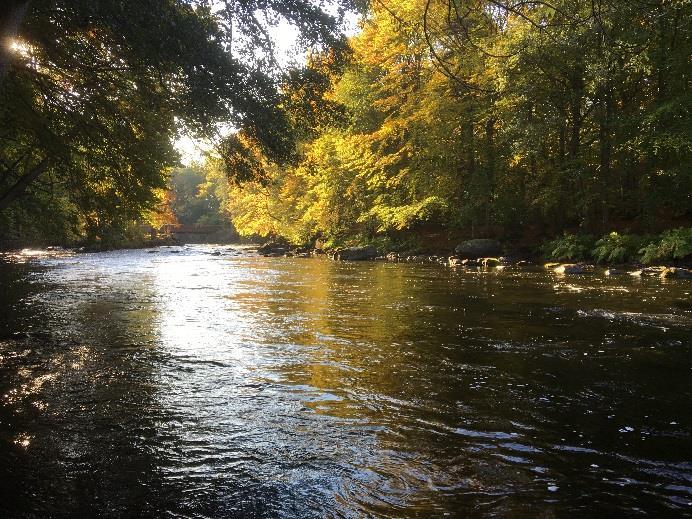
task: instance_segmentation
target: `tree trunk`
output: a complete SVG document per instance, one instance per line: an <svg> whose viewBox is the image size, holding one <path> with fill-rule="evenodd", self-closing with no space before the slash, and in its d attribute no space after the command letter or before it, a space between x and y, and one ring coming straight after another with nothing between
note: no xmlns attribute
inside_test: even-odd
<svg viewBox="0 0 692 519"><path fill-rule="evenodd" d="M0 212L4 211L11 203L22 195L26 191L27 187L49 168L51 161L46 157L30 170L19 178L9 189L0 195Z"/></svg>

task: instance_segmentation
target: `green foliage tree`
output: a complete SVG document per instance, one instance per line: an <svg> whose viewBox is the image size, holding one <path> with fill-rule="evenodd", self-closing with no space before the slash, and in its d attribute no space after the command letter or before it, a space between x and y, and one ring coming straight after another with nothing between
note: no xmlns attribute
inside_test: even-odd
<svg viewBox="0 0 692 519"><path fill-rule="evenodd" d="M267 29L283 19L297 26L306 40L321 46L335 42L336 19L308 0L286 3L278 0L233 2L191 1L186 0L102 1L11 1L0 19L0 211L6 224L20 220L37 204L63 209L63 215L79 214L87 233L97 237L107 228L131 219L156 203L155 191L165 186L165 174L179 160L170 142L182 126L199 136L213 135L220 121L242 129L268 154L280 160L290 155L293 144L287 121L280 106L279 77ZM56 197L64 199L60 205L48 203Z"/></svg>
<svg viewBox="0 0 692 519"><path fill-rule="evenodd" d="M392 0L370 4L359 34L350 39L347 63L333 68L319 66L317 58L299 78L320 77L316 87L300 90L299 102L287 103L289 119L311 129L297 135L300 145L292 163L254 170L248 184L254 186L259 174L268 191L256 190L266 208L287 204L286 192L274 186L301 185L285 210L273 210L274 230L302 227L299 236L332 237L413 230L426 225L467 230L470 235L518 236L529 233L552 237L566 229L599 235L614 228L630 227L643 231L657 231L692 218L692 181L689 71L691 6L687 0L639 2L557 0L546 2ZM608 240L601 244L603 255L630 255L631 244L623 249ZM240 193L247 178L231 164L227 171L237 180ZM573 256L589 257L593 243L580 248ZM283 87L286 98L297 91ZM239 205L238 218L249 210Z"/></svg>

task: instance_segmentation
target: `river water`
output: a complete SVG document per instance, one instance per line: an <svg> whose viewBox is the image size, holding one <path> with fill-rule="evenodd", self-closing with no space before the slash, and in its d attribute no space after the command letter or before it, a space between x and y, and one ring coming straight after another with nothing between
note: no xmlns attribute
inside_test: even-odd
<svg viewBox="0 0 692 519"><path fill-rule="evenodd" d="M692 513L692 282L589 276L564 278L538 269L462 272L437 265L333 262L325 259L263 258L241 247L194 246L78 255L23 254L3 259L0 269L0 517L444 517L680 516Z"/></svg>

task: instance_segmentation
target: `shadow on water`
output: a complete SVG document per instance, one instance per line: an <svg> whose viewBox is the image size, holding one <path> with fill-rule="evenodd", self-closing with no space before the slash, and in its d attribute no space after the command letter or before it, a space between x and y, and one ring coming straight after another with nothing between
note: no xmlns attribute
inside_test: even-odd
<svg viewBox="0 0 692 519"><path fill-rule="evenodd" d="M373 263L353 264L314 260L255 257L236 248L195 247L83 255L0 265L3 296L0 323L0 474L2 516L50 515L290 517L440 515L479 515L525 517L601 514L674 514L689 510L692 497L692 447L689 418L690 334L692 319L689 284L590 277L568 280L541 271L459 272L432 265Z"/></svg>

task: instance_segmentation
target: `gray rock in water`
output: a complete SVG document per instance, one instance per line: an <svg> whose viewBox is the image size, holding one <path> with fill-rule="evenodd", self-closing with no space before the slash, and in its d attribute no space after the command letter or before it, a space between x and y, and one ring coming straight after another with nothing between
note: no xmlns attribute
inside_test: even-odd
<svg viewBox="0 0 692 519"><path fill-rule="evenodd" d="M264 255L284 254L288 249L285 245L277 243L270 242L263 245L258 248L257 251L259 254Z"/></svg>
<svg viewBox="0 0 692 519"><path fill-rule="evenodd" d="M607 276L616 276L621 275L624 273L622 271L614 268L609 268L603 273Z"/></svg>
<svg viewBox="0 0 692 519"><path fill-rule="evenodd" d="M502 247L499 241L492 239L474 239L463 242L456 247L455 250L456 255L463 258L476 259L486 257L494 257L500 255L502 252Z"/></svg>
<svg viewBox="0 0 692 519"><path fill-rule="evenodd" d="M333 252L332 259L346 261L355 261L370 260L376 258L378 255L377 248L370 246L365 247L352 247L338 250Z"/></svg>

